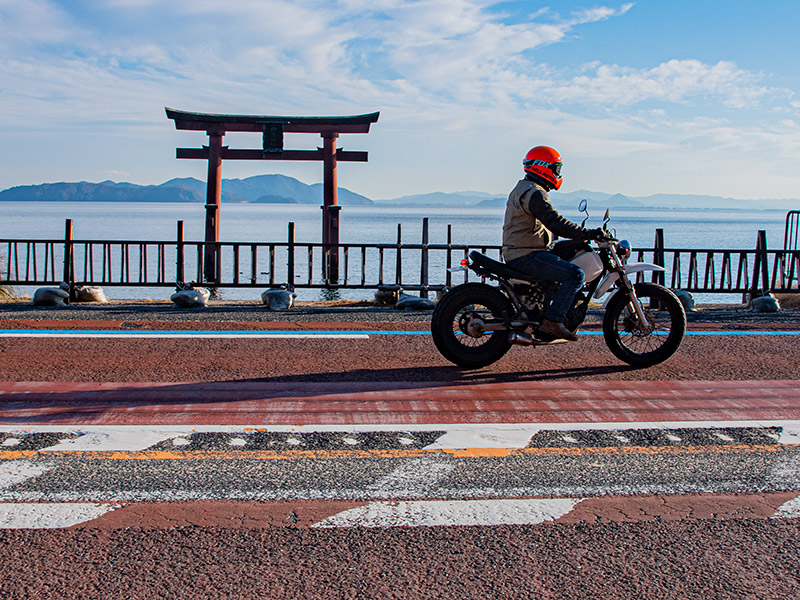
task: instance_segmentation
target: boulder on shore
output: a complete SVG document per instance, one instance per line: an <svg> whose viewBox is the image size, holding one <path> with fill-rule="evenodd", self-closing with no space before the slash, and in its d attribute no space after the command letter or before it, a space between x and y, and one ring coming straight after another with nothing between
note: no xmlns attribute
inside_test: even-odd
<svg viewBox="0 0 800 600"><path fill-rule="evenodd" d="M433 310L435 306L434 302L429 299L415 296L403 293L401 293L395 307L399 310Z"/></svg>
<svg viewBox="0 0 800 600"><path fill-rule="evenodd" d="M83 286L77 290L75 302L85 302L100 303L104 304L109 302L102 288L98 286Z"/></svg>
<svg viewBox="0 0 800 600"><path fill-rule="evenodd" d="M683 306L685 311L690 312L696 311L695 301L692 293L685 290L675 289L677 290L672 290Z"/></svg>
<svg viewBox="0 0 800 600"><path fill-rule="evenodd" d="M63 282L57 287L47 287L37 289L34 294L33 301L33 306L64 306L69 303L69 285Z"/></svg>
<svg viewBox="0 0 800 600"><path fill-rule="evenodd" d="M176 293L171 296L171 301L181 308L201 308L206 306L211 293L208 289L187 284L182 286Z"/></svg>
<svg viewBox="0 0 800 600"><path fill-rule="evenodd" d="M379 306L394 306L403 292L402 288L397 285L384 285L378 287L374 295L375 303Z"/></svg>
<svg viewBox="0 0 800 600"><path fill-rule="evenodd" d="M752 299L749 305L749 309L753 312L764 313L772 313L779 312L781 308L779 301L773 294L769 293L769 294Z"/></svg>
<svg viewBox="0 0 800 600"><path fill-rule="evenodd" d="M295 295L286 285L279 288L274 288L264 291L261 295L262 303L267 306L270 310L279 311L287 310L293 306Z"/></svg>

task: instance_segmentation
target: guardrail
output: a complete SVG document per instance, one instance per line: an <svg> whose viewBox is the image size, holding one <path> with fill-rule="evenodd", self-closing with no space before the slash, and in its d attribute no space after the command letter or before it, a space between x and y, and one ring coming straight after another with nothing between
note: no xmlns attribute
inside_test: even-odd
<svg viewBox="0 0 800 600"><path fill-rule="evenodd" d="M288 284L295 288L339 289L374 289L388 285L397 285L426 297L430 292L475 279L475 275L469 272L455 274L447 271L474 249L499 258L500 245L468 245L452 243L452 226L447 227L447 240L443 245L428 242L428 220L424 219L421 243L404 243L399 224L396 242L383 244L339 243L340 278L335 282L324 279L324 244L295 242L294 223L289 223L286 242L221 242L213 244L217 255L214 281L203 281L206 242L184 240L182 220L178 222L176 241L162 241L73 239L72 220L66 220L65 237L60 240L0 239L0 253L5 253L5 264L0 276L7 286L39 286L67 282L72 290L81 285L144 287L172 287L178 282L193 280L213 288L265 288ZM800 250L796 247L769 251L765 231L758 231L755 249L693 249L664 247L663 230L657 228L653 247L635 250L637 260L651 262L666 267L668 272L638 273L637 280L649 279L673 288L702 293L732 293L758 295L765 292L799 292Z"/></svg>

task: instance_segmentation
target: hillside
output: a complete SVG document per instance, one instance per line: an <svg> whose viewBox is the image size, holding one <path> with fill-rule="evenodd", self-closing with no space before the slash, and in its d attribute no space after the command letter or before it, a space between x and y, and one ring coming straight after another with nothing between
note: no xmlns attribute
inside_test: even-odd
<svg viewBox="0 0 800 600"><path fill-rule="evenodd" d="M12 187L0 193L0 201L59 201L116 202L205 202L206 183L193 178L181 178L171 180L157 186L143 186L124 182L118 183L107 181L99 183L79 182L66 182ZM323 200L322 184L307 185L293 178L280 175L263 175L242 179L222 179L222 203L252 202L257 203L279 203L322 204ZM372 205L372 200L343 188L339 188L338 202L343 205Z"/></svg>
<svg viewBox="0 0 800 600"><path fill-rule="evenodd" d="M13 187L0 192L0 201L181 202L205 202L206 182L192 178L176 178L158 185L143 186L130 183L106 181L98 183L80 182L51 183ZM590 208L661 209L704 209L785 210L800 209L800 200L792 199L746 200L707 195L660 194L638 197L584 190L569 192L553 192L550 197L556 207L563 210L575 208L581 199L588 199ZM268 174L241 179L222 179L222 199L224 203L305 204L321 205L323 201L323 184L306 184L294 178L277 174ZM453 207L497 208L505 205L507 193L495 195L476 191L426 193L373 201L369 198L340 187L338 200L341 205L352 205L388 207Z"/></svg>

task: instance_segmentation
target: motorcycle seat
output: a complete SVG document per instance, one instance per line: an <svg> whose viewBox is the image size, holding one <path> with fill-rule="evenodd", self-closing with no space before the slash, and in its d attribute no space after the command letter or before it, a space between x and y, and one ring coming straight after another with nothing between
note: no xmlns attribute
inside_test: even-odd
<svg viewBox="0 0 800 600"><path fill-rule="evenodd" d="M528 274L515 269L511 268L504 263L493 259L477 251L471 251L469 254L470 261L481 270L491 274L495 274L507 279L517 279L529 282L536 281L536 278Z"/></svg>

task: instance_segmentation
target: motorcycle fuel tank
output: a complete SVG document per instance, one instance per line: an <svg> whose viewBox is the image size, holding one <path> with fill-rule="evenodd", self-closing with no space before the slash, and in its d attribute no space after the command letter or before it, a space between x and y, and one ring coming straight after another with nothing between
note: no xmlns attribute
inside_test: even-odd
<svg viewBox="0 0 800 600"><path fill-rule="evenodd" d="M592 251L585 251L577 254L570 262L580 267L584 272L585 276L585 280L587 283L593 281L603 273L603 264L598 254Z"/></svg>

